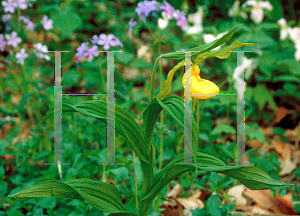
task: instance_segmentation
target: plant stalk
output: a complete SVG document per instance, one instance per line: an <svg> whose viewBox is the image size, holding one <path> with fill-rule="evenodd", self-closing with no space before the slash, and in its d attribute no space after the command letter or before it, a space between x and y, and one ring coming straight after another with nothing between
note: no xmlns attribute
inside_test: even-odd
<svg viewBox="0 0 300 216"><path fill-rule="evenodd" d="M139 211L139 207L138 209L139 204L138 191L138 184L137 180L136 175L134 175L135 183L135 192L136 204L137 212ZM133 155L134 164L135 162L136 164L136 160L134 151L132 151Z"/></svg>
<svg viewBox="0 0 300 216"><path fill-rule="evenodd" d="M106 166L108 165L102 165L103 168L102 173L102 181L105 182L106 182L107 178L106 177L105 171L106 173Z"/></svg>

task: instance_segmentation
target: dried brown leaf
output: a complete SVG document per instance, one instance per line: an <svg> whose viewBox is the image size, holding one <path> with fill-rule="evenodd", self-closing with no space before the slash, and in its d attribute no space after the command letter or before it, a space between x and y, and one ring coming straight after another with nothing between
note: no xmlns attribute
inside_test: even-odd
<svg viewBox="0 0 300 216"><path fill-rule="evenodd" d="M164 215L165 216L184 216L183 207L178 201L176 198L169 197L174 200L175 200L176 204L176 205L175 207L172 203L165 201L161 207L159 208L165 208L165 210L160 213Z"/></svg>
<svg viewBox="0 0 300 216"><path fill-rule="evenodd" d="M243 197L243 193L245 189L245 186L243 185L238 185L229 189L228 194L228 195L235 196L233 197L235 198L231 197L227 199L226 198L226 202L228 202L236 200L235 206L236 204L236 209L243 210L245 209L247 203L247 199Z"/></svg>
<svg viewBox="0 0 300 216"><path fill-rule="evenodd" d="M276 198L279 204L279 206L281 210L284 214L295 215L297 215L297 212L296 212L292 203L292 195L291 193L287 193L289 194L282 196L278 196L280 195L276 194Z"/></svg>
<svg viewBox="0 0 300 216"><path fill-rule="evenodd" d="M282 214L282 212L278 206L278 202L276 200L273 196L271 192L271 190L251 190L247 188L246 189L244 193L246 196L254 200L259 207L265 210L271 211L272 213L281 214Z"/></svg>

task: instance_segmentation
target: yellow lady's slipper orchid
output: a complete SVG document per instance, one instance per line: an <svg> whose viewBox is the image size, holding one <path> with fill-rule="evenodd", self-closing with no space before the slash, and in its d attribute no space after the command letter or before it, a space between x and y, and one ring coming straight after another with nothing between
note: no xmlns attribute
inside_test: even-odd
<svg viewBox="0 0 300 216"><path fill-rule="evenodd" d="M214 83L208 80L202 79L200 76L200 70L198 66L195 66L193 70L192 68L191 81L191 89L192 97L199 99L207 99L212 97L219 93L219 87ZM183 76L182 83L184 87L185 85L185 76ZM209 94L208 96L200 95L197 94Z"/></svg>

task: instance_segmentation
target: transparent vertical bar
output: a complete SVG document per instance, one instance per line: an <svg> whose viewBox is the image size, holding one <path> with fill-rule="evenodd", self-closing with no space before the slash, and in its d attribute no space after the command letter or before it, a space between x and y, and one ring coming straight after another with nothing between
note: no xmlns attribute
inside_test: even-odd
<svg viewBox="0 0 300 216"><path fill-rule="evenodd" d="M184 132L184 152L188 154L184 154L184 163L192 163L192 154L189 154L190 153L192 153L192 121L191 96L191 52L186 52L185 55L185 80L186 80L185 84L185 88L184 101L185 99L184 108L184 127L185 125Z"/></svg>
<svg viewBox="0 0 300 216"><path fill-rule="evenodd" d="M55 52L55 78L54 83L55 81L54 92L54 99L55 103L54 110L54 163L45 163L45 165L59 165L57 166L66 165L71 165L71 163L62 163L62 81L61 83L62 77L61 56L61 52L70 52L68 51L47 51L50 52ZM61 170L60 166L59 169Z"/></svg>
<svg viewBox="0 0 300 216"><path fill-rule="evenodd" d="M99 163L99 165L123 165L123 163L115 163L115 88L114 67L114 52L116 51L107 51L107 139L106 137L107 143L107 163Z"/></svg>
<svg viewBox="0 0 300 216"><path fill-rule="evenodd" d="M185 76L184 97L184 163L176 163L176 165L200 165L200 163L193 163L192 160L193 155L192 154L192 114L191 85L191 73L192 75L191 66L191 52L194 52L192 51L185 51L185 72L184 76Z"/></svg>
<svg viewBox="0 0 300 216"><path fill-rule="evenodd" d="M230 165L254 165L251 163L246 163L245 160L245 121L244 110L245 100L244 96L245 90L245 85L244 68L243 64L244 58L244 52L250 52L248 51L235 51L233 52L237 52L237 67L242 67L242 72L239 73L236 81L237 85L237 125L236 146L236 154L235 163L230 163Z"/></svg>

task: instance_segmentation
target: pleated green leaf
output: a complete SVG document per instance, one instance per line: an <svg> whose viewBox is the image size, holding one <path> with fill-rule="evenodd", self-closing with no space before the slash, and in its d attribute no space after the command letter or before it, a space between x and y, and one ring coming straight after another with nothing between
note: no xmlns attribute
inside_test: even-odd
<svg viewBox="0 0 300 216"><path fill-rule="evenodd" d="M184 163L184 154L180 155L173 160L165 167L161 171L154 175L153 182L149 188L147 195L143 199L146 201L152 202L155 196L169 183L175 178L186 172L198 169L206 171L211 171L221 173L223 174L239 180L243 184L247 187L253 190L270 189L278 189L287 187L292 185L290 184L286 184L283 182L272 179L269 175L259 168L255 166L240 165L234 166L228 166L220 160L212 156L205 154L201 153L197 153L197 163L201 163L201 165L175 165L175 163Z"/></svg>
<svg viewBox="0 0 300 216"><path fill-rule="evenodd" d="M167 76L167 80L165 80L162 84L162 88L160 92L155 97L159 98L160 99L161 99L167 96L171 91L171 86L174 74L179 68L185 65L184 59L183 61L182 61L175 66L175 67L170 70Z"/></svg>
<svg viewBox="0 0 300 216"><path fill-rule="evenodd" d="M143 185L144 183L143 191L145 192L153 177L153 170L150 158L147 159L148 152L145 145L144 134L141 127L137 124L133 117L125 110L119 106L115 104L115 128L128 142L131 147L135 153L141 160L141 164L143 175ZM71 105L63 103L62 106L63 112L78 112L88 116L96 118L101 121L106 123L107 109L107 102L100 100L94 100L80 103L76 105ZM43 120L45 120L54 116L54 108L51 108L46 114Z"/></svg>
<svg viewBox="0 0 300 216"><path fill-rule="evenodd" d="M115 130L119 132L123 136L126 138L133 150L141 160L143 160L148 163L149 163L144 156L146 155L144 145L144 140L143 133L141 128L130 114L119 106L115 104ZM107 102L100 100L95 100L93 101L89 101L80 103L76 105L72 105L63 103L62 108L63 112L78 112L91 117L96 118L103 122L107 123ZM46 114L43 119L44 120L54 117L54 108L51 108Z"/></svg>
<svg viewBox="0 0 300 216"><path fill-rule="evenodd" d="M248 43L242 43L237 41L233 41L230 45L222 49L218 50L213 50L213 51L200 54L198 54L195 60L195 62L194 64L196 65L202 61L210 57L216 57L220 59L223 59L228 57L231 55L231 51L232 51L237 48L239 48L245 46L255 46L258 44Z"/></svg>
<svg viewBox="0 0 300 216"><path fill-rule="evenodd" d="M19 200L41 197L51 197L64 198L79 199L84 200L97 209L104 212L111 213L118 213L112 215L136 215L129 212L127 212L125 207L123 204L116 187L109 183L103 182L98 182L88 179L82 178L84 179L78 179L70 180L65 182L53 181L47 181L39 183L22 190L17 193L13 195L9 195L9 197Z"/></svg>
<svg viewBox="0 0 300 216"><path fill-rule="evenodd" d="M230 40L233 35L237 29L238 28L241 26L239 25L231 30L220 38L213 41L209 43L199 46L188 49L186 51L200 51L198 52L192 52L191 55L192 56L196 56L199 54L211 51L213 49L225 43ZM164 54L160 57L165 58L170 58L181 59L185 58L185 51L180 52L173 52L165 54Z"/></svg>
<svg viewBox="0 0 300 216"><path fill-rule="evenodd" d="M174 120L181 126L184 128L184 103L183 99L178 96L174 95L173 95L161 100L160 101L157 97L152 101L143 114L145 129L144 128L145 135L145 139L148 144L148 146L149 150L152 142L152 137L154 125L157 118L162 109L163 109L168 113L169 113ZM193 149L192 150L193 154L196 154L198 148L198 144L199 136L198 138L199 130L195 119L193 115L192 118L192 129L193 133L192 138Z"/></svg>

